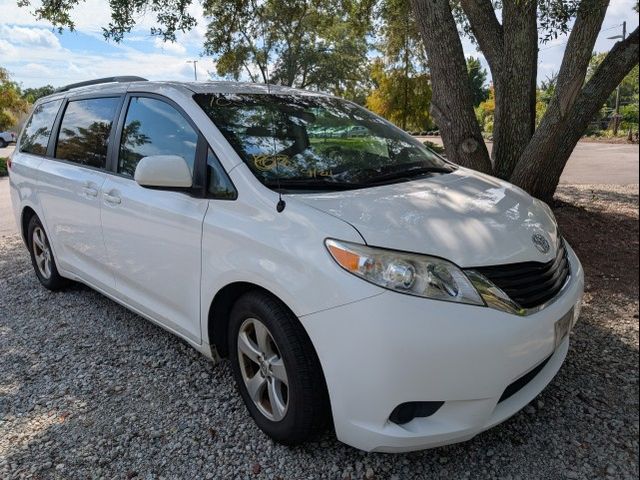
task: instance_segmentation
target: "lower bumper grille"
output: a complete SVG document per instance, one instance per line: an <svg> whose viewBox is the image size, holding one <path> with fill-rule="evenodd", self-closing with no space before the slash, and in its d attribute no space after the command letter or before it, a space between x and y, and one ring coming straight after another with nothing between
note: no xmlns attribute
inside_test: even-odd
<svg viewBox="0 0 640 480"><path fill-rule="evenodd" d="M500 398L498 403L502 402L514 395L523 388L534 379L547 364L551 357L550 355L538 365L530 371L519 378L509 385L507 387Z"/></svg>

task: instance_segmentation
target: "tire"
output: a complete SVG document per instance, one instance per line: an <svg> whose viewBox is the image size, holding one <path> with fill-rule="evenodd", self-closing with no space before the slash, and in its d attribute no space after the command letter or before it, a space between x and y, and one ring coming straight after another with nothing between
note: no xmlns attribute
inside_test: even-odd
<svg viewBox="0 0 640 480"><path fill-rule="evenodd" d="M70 281L59 275L52 249L51 249L47 235L38 217L35 214L29 221L27 237L28 247L30 254L33 267L37 277L41 284L46 288L53 291L62 289L69 285Z"/></svg>
<svg viewBox="0 0 640 480"><path fill-rule="evenodd" d="M0 138L0 148L5 148L8 144L3 138Z"/></svg>
<svg viewBox="0 0 640 480"><path fill-rule="evenodd" d="M289 309L278 300L265 292L252 291L239 298L232 309L228 333L229 354L237 387L252 417L260 429L277 442L287 445L300 444L318 435L327 427L330 417L330 406L324 376L314 348L303 327ZM244 353L239 353L240 343L247 352L246 337L252 342L252 357L258 350L265 354L261 365ZM261 348L257 333L259 324L265 327L270 338L267 348ZM255 382L262 381L264 386L251 391L261 392L251 397L245 378L250 377ZM268 408L272 398L276 398L275 404ZM282 368L287 381L284 387ZM254 398L263 399L257 403ZM281 408L286 403L285 410Z"/></svg>

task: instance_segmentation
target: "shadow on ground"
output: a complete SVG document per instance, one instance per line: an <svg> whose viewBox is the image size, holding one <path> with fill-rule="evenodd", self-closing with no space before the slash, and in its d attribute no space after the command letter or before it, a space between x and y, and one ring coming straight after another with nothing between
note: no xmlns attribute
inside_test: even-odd
<svg viewBox="0 0 640 480"><path fill-rule="evenodd" d="M638 478L638 195L579 190L564 187L556 211L563 230L582 259L589 279L582 319L576 329L566 364L548 388L526 409L507 422L463 444L403 455L367 454L340 444L329 432L318 441L293 449L274 444L255 427L235 390L227 363L215 366L178 339L91 290L79 285L59 294L43 290L36 281L23 245L16 236L0 239L0 477L67 478L353 478L513 478Z"/></svg>

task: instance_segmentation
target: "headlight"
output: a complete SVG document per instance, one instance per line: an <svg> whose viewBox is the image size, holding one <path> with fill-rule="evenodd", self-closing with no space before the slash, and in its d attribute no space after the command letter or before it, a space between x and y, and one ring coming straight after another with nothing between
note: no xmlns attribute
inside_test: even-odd
<svg viewBox="0 0 640 480"><path fill-rule="evenodd" d="M457 266L443 259L422 255L399 252L328 239L324 242L330 254L343 269L365 280L384 288L421 297L477 305L486 305L467 277Z"/></svg>

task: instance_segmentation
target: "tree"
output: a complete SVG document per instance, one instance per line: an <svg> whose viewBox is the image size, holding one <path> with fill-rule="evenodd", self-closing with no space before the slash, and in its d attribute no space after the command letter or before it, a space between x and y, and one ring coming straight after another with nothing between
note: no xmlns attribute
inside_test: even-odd
<svg viewBox="0 0 640 480"><path fill-rule="evenodd" d="M637 64L624 78L619 84L620 90L620 105L623 106L638 102L639 84L639 75L638 77L639 69ZM595 73L606 57L608 53L604 52L599 53L594 53L591 58L587 72L587 79L590 79ZM608 98L605 103L605 107L610 111L615 110L615 99L616 95L614 91Z"/></svg>
<svg viewBox="0 0 640 480"><path fill-rule="evenodd" d="M475 110L476 110L476 117L481 127L484 132L493 133L494 129L495 103L495 91L493 87L490 86L487 99L480 103Z"/></svg>
<svg viewBox="0 0 640 480"><path fill-rule="evenodd" d="M423 131L433 129L433 124L429 112L431 93L430 82L427 73L415 74L408 78L403 68L386 68L382 60L377 58L374 62L371 72L374 87L366 100L366 107L404 129Z"/></svg>
<svg viewBox="0 0 640 480"><path fill-rule="evenodd" d="M425 45L430 64L433 91L432 112L440 128L448 157L458 163L508 179L543 200L551 200L569 156L591 119L614 89L638 62L638 28L624 41L617 42L590 79L585 82L589 61L608 6L609 0L502 0L499 20L492 0L458 0L452 9L449 0L412 0L412 5ZM465 62L458 26L472 36L488 62L495 88L494 145L491 159L481 137L481 131L473 110L473 92L467 79ZM553 96L536 130L536 82L539 39L555 38L561 33L570 33Z"/></svg>
<svg viewBox="0 0 640 480"><path fill-rule="evenodd" d="M197 20L187 11L193 0L110 0L111 20L107 26L103 27L103 34L106 39L118 42L122 40L125 34L129 33L136 23L136 19L148 14L155 14L158 26L152 28L150 33L160 37L166 41L176 41L176 32L186 32L196 26ZM65 27L72 31L76 28L72 16L74 8L86 0L41 0L33 12L36 19L48 21L61 32ZM31 6L31 0L18 0L18 6L25 8Z"/></svg>
<svg viewBox="0 0 640 480"><path fill-rule="evenodd" d="M413 17L409 0L387 0L378 4L376 16L381 22L377 32L379 39L373 46L383 55L374 60L371 70L371 76L374 88L367 98L366 104L369 108L405 129L427 130L433 126L429 113L431 91L426 56L417 26Z"/></svg>
<svg viewBox="0 0 640 480"><path fill-rule="evenodd" d="M52 94L55 90L52 85L45 85L45 86L34 88L27 88L22 91L22 98L28 102L33 103L40 98Z"/></svg>
<svg viewBox="0 0 640 480"><path fill-rule="evenodd" d="M205 14L209 20L204 47L205 53L214 57L218 75L238 78L243 72L253 81L271 82L289 86L329 90L336 93L342 93L354 88L365 76L368 47L365 34L370 30L370 11L373 2L353 0L268 0L261 2L254 0L206 0L203 5Z"/></svg>
<svg viewBox="0 0 640 480"><path fill-rule="evenodd" d="M638 62L639 36L637 27L624 41L617 42L591 77L586 79L587 68L610 0L410 0L411 9L427 55L433 94L431 112L439 127L449 158L457 163L507 179L546 201L551 200L569 156L590 121L616 87ZM281 83L322 88L328 83L336 94L356 83L365 64L355 61L340 62L343 58L362 59L362 44L366 45L372 0L234 0L227 3L220 0L204 0L205 10L216 15L213 19L226 33L208 51L220 54L234 52L222 57L231 72L252 62L263 67L258 74L266 76L266 66L276 65L272 73ZM139 14L154 13L160 26L150 32L172 41L176 32L191 29L196 21L186 11L194 0L111 0L112 20L104 30L105 36L117 41L132 28ZM460 38L461 34L471 36L487 60L495 90L494 145L490 158L474 110L474 97ZM538 123L537 80L538 44L567 33L568 39L553 95ZM60 28L73 28L70 11L83 0L42 0L34 14ZM244 30L251 41L237 43ZM20 5L28 5L30 0L19 0ZM313 15L302 14L306 6ZM268 5L278 5L277 10L269 10ZM320 80L307 81L310 75ZM305 37L306 31L317 32Z"/></svg>
<svg viewBox="0 0 640 480"><path fill-rule="evenodd" d="M0 67L0 132L13 127L18 123L20 116L28 110L29 104L21 96L19 87L15 82L11 81L9 73L4 68Z"/></svg>
<svg viewBox="0 0 640 480"><path fill-rule="evenodd" d="M487 73L486 69L482 68L480 60L471 56L466 59L467 65L467 69L470 83L471 83L474 107L477 107L489 97L489 89L486 85Z"/></svg>

